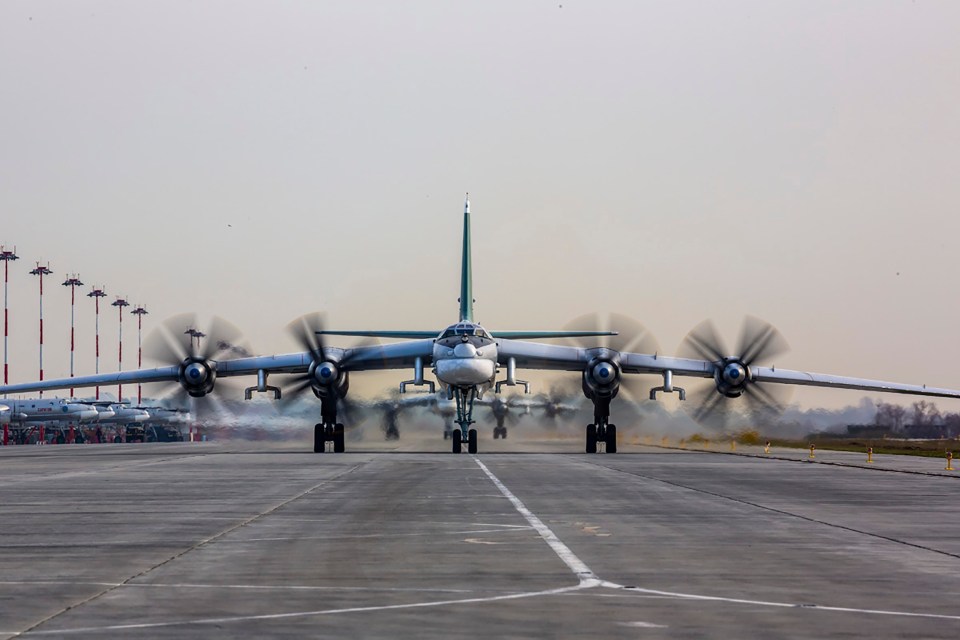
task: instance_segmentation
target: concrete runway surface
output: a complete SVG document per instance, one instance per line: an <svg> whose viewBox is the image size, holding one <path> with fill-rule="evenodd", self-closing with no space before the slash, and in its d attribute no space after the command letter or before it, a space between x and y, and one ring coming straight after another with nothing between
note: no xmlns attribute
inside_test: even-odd
<svg viewBox="0 0 960 640"><path fill-rule="evenodd" d="M480 456L447 454L440 438L433 451L405 451L416 444L378 445L340 455L307 453L305 445L232 443L19 447L0 448L0 637L127 638L342 637L415 638L747 638L899 637L956 638L960 631L960 476L889 472L898 466L888 458L881 469L625 445L618 455L580 455L580 442L528 442L512 437L505 442L482 441Z"/></svg>

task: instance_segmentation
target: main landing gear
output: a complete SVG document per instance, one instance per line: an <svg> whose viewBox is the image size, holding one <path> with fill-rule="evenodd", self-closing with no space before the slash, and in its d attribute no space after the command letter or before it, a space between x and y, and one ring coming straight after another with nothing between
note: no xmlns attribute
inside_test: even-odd
<svg viewBox="0 0 960 640"><path fill-rule="evenodd" d="M452 453L457 454L462 453L462 445L467 444L468 453L477 454L477 430L469 427L474 423L472 416L476 391L476 387L458 387L451 389L451 393L455 397L457 414L456 423L460 426L459 430L455 429L451 431L452 447Z"/></svg>
<svg viewBox="0 0 960 640"><path fill-rule="evenodd" d="M319 423L315 425L314 434L314 453L322 453L326 451L326 442L333 442L333 453L341 453L345 451L344 430L344 426L342 423L328 424Z"/></svg>
<svg viewBox="0 0 960 640"><path fill-rule="evenodd" d="M598 445L602 445L607 453L617 453L617 429L615 425L611 424L595 424L591 423L586 426L586 453L598 453Z"/></svg>
<svg viewBox="0 0 960 640"><path fill-rule="evenodd" d="M503 426L494 427L493 434L494 439L503 438L501 439L506 439L508 434L507 427Z"/></svg>
<svg viewBox="0 0 960 640"><path fill-rule="evenodd" d="M314 453L324 453L327 449L327 442L333 442L333 453L341 453L345 452L344 425L337 421L337 397L321 397L321 416L322 422L316 424L314 430Z"/></svg>
<svg viewBox="0 0 960 640"><path fill-rule="evenodd" d="M610 397L600 397L594 399L595 415L594 423L586 425L586 454L597 454L599 446L603 448L605 452L611 454L617 452L617 429L615 425L609 423L609 413Z"/></svg>

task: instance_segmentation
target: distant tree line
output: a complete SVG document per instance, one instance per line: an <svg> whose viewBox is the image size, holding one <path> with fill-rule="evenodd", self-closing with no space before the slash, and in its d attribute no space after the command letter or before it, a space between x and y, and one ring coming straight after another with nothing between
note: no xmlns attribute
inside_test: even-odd
<svg viewBox="0 0 960 640"><path fill-rule="evenodd" d="M955 438L960 437L960 413L942 413L933 402L922 400L913 403L909 409L900 405L878 402L874 424L878 427L887 431L892 435L910 438Z"/></svg>

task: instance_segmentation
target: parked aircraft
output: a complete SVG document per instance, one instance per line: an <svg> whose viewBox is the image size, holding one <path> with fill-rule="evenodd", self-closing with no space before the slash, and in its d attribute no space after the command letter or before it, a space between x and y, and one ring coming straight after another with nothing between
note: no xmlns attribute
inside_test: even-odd
<svg viewBox="0 0 960 640"><path fill-rule="evenodd" d="M430 366L444 395L454 402L458 431L453 432L452 451L459 454L464 443L472 454L478 449L473 406L489 391L523 383L516 378L518 369L577 372L584 396L594 404L594 419L585 428L586 452L597 453L599 444L609 454L617 451L616 426L610 422L611 402L634 374L653 374L662 377L662 384L648 390L652 400L659 393L678 393L682 401L687 391L673 383L676 378L697 378L710 380L709 393L693 415L701 420L722 412L732 399L743 398L752 410L775 411L781 407L775 390L789 384L929 396L960 398L957 390L806 372L761 365L784 351L785 342L771 325L752 318L746 322L737 350L727 350L710 323L701 324L688 335L684 345L690 357L668 357L655 352L633 352L636 329L615 343L574 346L535 342L542 339L617 336L617 331L586 330L552 331L489 331L474 320L473 306L470 209L469 197L464 208L458 321L442 330L404 331L325 331L317 316L306 316L291 327L303 348L301 352L273 356L235 357L236 351L222 346L236 344L236 332L217 318L206 335L205 347L194 346L193 333L189 337L165 328L153 355L167 358L170 366L1 386L0 394L124 383L165 382L174 385L180 395L196 398L208 396L223 377L255 375L258 381L245 394L271 392L277 400L284 394L313 393L321 402L319 423L314 427L314 450L321 453L331 441L335 452L344 451L344 425L338 421L338 405L347 397L350 373L385 369L413 369L413 378L400 386L434 386L423 375ZM402 342L341 348L327 345L326 337L332 335L398 339ZM285 375L290 381L284 391L268 384L268 376Z"/></svg>

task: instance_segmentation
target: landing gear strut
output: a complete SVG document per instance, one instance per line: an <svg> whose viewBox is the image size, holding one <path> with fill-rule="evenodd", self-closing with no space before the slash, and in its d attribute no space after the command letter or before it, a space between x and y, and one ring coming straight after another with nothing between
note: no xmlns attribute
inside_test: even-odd
<svg viewBox="0 0 960 640"><path fill-rule="evenodd" d="M314 432L314 453L322 453L326 451L326 442L333 442L333 453L343 453L345 450L344 425L337 422L336 398L321 398L321 414L322 422L315 425Z"/></svg>
<svg viewBox="0 0 960 640"><path fill-rule="evenodd" d="M504 416L498 414L497 419L497 425L493 431L493 438L496 439L501 438L506 440L508 433L507 428L504 424Z"/></svg>
<svg viewBox="0 0 960 640"><path fill-rule="evenodd" d="M457 387L450 390L455 399L457 412L456 423L460 426L459 430L454 429L451 433L452 443L452 452L456 454L461 453L463 444L467 443L468 453L477 454L477 430L469 427L474 423L472 417L476 392L476 387Z"/></svg>
<svg viewBox="0 0 960 640"><path fill-rule="evenodd" d="M615 425L609 423L609 410L610 398L598 398L594 400L595 410L595 422L586 426L586 453L593 454L598 452L598 445L602 446L605 452L611 454L617 452L617 429Z"/></svg>

